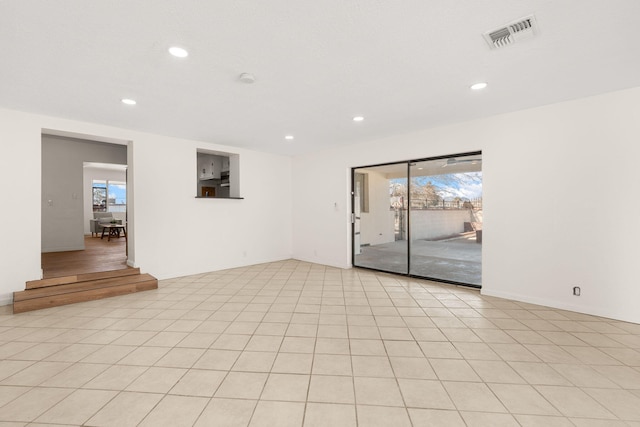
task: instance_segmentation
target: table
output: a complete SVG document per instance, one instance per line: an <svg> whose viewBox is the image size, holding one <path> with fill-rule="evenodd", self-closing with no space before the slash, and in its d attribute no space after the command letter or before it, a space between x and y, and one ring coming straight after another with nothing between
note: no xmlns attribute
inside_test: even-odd
<svg viewBox="0 0 640 427"><path fill-rule="evenodd" d="M127 237L125 225L119 224L99 224L103 227L101 237L102 240L107 232L108 242L111 237L120 237L120 231L122 230L125 238Z"/></svg>

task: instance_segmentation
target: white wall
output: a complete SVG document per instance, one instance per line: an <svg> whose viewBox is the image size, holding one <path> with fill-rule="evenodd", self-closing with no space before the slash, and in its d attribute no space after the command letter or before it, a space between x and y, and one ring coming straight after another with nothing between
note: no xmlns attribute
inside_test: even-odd
<svg viewBox="0 0 640 427"><path fill-rule="evenodd" d="M637 165L640 155L640 88L628 90L378 140L298 157L293 159L294 258L341 267L349 267L351 246L349 213L350 167L480 150L483 158L483 293L640 323L640 288L637 277L640 199L636 194L640 181ZM627 209L614 209L607 200L624 200ZM572 296L571 289L578 284L582 289L582 297Z"/></svg>
<svg viewBox="0 0 640 427"><path fill-rule="evenodd" d="M20 113L0 111L0 147L2 151L0 158L0 182L4 183L0 213L0 222L6 225L3 229L0 250L0 306L12 302L12 291L24 289L25 281L40 278L41 214L40 204L41 170L40 166L41 150L41 131L39 127L30 126L26 117ZM31 141L26 144L22 141Z"/></svg>
<svg viewBox="0 0 640 427"><path fill-rule="evenodd" d="M350 167L479 150L483 150L483 293L605 316L640 323L640 293L636 269L640 229L637 224L640 201L636 195L640 180L636 165L640 155L640 109L640 88L628 90L349 146L291 159L252 151L7 110L0 110L0 178L5 184L2 203L13 209L0 209L0 221L5 224L0 252L0 303L10 303L11 292L24 289L24 281L40 278L40 143L42 128L131 142L129 148L129 196L135 198L135 214L130 212L130 242L135 242L135 264L159 279L288 258L293 254L296 258L341 267L350 267ZM242 200L197 199L193 198L197 148L239 153ZM625 200L626 209L612 209L608 200ZM582 297L570 296L573 285L582 286Z"/></svg>
<svg viewBox="0 0 640 427"><path fill-rule="evenodd" d="M229 147L164 137L154 136L149 139L134 139L133 150L135 189L136 264L158 277L165 278L291 258L292 252L291 162L290 158ZM199 148L239 153L239 191L244 200L195 198L196 152Z"/></svg>
<svg viewBox="0 0 640 427"><path fill-rule="evenodd" d="M390 210L389 185L389 180L384 174L371 170L365 172L368 176L368 184L369 212L361 212L361 244L365 244L376 245L395 241L394 220L394 212Z"/></svg>
<svg viewBox="0 0 640 427"><path fill-rule="evenodd" d="M134 212L129 212L129 243L135 242L135 251L130 251L130 260L159 279L290 258L292 254L291 245L292 215L291 158L221 145L173 138L105 126L0 109L0 138L3 154L0 158L0 179L6 184L2 200L12 209L0 209L2 223L12 225L4 227L0 258L0 303L11 303L11 292L24 289L25 281L40 278L40 239L41 133L43 129L68 132L80 137L107 141L130 141L128 155L129 172L128 205L134 205ZM197 148L237 153L240 161L239 178L242 200L195 199L196 153Z"/></svg>
<svg viewBox="0 0 640 427"><path fill-rule="evenodd" d="M84 167L83 182L83 196L84 224L84 235L91 235L90 224L90 220L93 219L92 187L93 180L106 180L120 182L126 182L126 171L122 170L108 169L96 167ZM113 217L122 221L123 225L126 221L126 212L113 212Z"/></svg>

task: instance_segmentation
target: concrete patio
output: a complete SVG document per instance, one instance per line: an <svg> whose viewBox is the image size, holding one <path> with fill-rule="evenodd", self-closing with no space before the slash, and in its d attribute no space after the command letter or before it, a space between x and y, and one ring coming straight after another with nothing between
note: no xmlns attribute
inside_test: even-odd
<svg viewBox="0 0 640 427"><path fill-rule="evenodd" d="M413 240L411 246L411 274L424 277L453 281L478 286L482 285L481 274L481 244L476 243L475 235L471 237L462 237L441 241ZM361 254L356 255L354 265L360 267L364 267L403 274L407 274L407 241L403 240L372 246L365 246L361 248Z"/></svg>

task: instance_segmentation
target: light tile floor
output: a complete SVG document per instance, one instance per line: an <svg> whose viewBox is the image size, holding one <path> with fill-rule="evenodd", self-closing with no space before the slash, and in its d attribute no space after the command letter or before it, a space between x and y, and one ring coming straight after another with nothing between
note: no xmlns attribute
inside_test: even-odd
<svg viewBox="0 0 640 427"><path fill-rule="evenodd" d="M161 281L159 290L16 315L4 307L0 319L0 425L183 426L331 426L447 426L640 426L640 325L482 296L479 291L363 270L342 270L296 261L285 261Z"/></svg>

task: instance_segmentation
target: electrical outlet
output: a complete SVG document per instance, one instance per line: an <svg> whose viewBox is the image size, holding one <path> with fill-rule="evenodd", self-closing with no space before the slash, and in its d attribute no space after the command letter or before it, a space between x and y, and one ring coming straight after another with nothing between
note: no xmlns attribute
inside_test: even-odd
<svg viewBox="0 0 640 427"><path fill-rule="evenodd" d="M581 291L580 287L576 286L574 287L573 288L573 295L576 296L580 296L581 292Z"/></svg>

